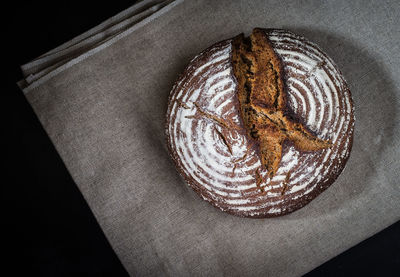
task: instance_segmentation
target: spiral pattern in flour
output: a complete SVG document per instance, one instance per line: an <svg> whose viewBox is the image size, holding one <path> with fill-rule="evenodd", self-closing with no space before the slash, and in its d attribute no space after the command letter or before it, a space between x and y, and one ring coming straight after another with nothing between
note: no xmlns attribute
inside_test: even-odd
<svg viewBox="0 0 400 277"><path fill-rule="evenodd" d="M172 90L167 115L167 136L170 152L179 170L190 186L204 198L218 208L237 215L253 217L264 217L281 215L302 207L333 182L340 173L348 157L351 146L354 121L351 95L341 74L330 58L315 45L303 38L285 30L265 30L274 49L283 62L289 107L319 138L332 140L333 144L331 148L314 152L300 152L290 144L284 145L282 160L276 175L270 180L267 176L267 171L259 169L261 164L252 141L248 139L240 121L236 93L236 85L230 58L232 47L231 40L220 42L202 52L191 61L185 71ZM260 184L257 174L263 180Z"/></svg>

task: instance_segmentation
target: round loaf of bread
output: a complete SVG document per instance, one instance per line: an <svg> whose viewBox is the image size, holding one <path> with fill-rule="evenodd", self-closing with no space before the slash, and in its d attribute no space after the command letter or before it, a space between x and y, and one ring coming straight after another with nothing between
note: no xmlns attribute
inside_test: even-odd
<svg viewBox="0 0 400 277"><path fill-rule="evenodd" d="M170 94L166 122L167 146L177 169L189 186L205 200L221 210L238 216L259 218L279 216L292 212L304 206L332 184L342 171L349 157L352 145L354 122L353 105L350 91L340 71L332 60L316 45L303 37L285 30L275 29L255 29L249 39L242 36L216 43L193 58L175 84Z"/></svg>

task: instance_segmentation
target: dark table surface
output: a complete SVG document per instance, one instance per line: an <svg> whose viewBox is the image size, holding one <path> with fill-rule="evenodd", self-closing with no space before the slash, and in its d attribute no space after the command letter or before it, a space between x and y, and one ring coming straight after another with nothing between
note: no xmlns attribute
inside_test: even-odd
<svg viewBox="0 0 400 277"><path fill-rule="evenodd" d="M14 272L28 272L32 275L47 276L74 276L78 275L127 276L126 272L105 237L88 206L83 198L30 106L15 83L22 78L19 66L73 38L132 5L132 1L93 2L71 1L61 3L55 1L47 4L34 2L28 3L14 2L3 13L3 18L7 19L5 33L2 40L7 49L4 53L6 60L6 87L3 94L6 98L2 103L7 114L5 118L7 143L3 145L6 151L7 166L5 170L2 198L7 212L6 216L10 233L10 242L18 254L10 256ZM398 222L388 228L343 253L310 272L305 276L400 276L400 223Z"/></svg>

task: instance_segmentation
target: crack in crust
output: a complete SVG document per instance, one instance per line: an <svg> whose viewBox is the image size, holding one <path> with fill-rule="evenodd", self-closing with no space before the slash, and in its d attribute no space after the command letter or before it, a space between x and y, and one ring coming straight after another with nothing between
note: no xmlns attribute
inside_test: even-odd
<svg viewBox="0 0 400 277"><path fill-rule="evenodd" d="M259 168L257 168L255 172L255 175L256 185L261 192L263 193L265 190L263 189L265 188L261 186L263 182L263 179L259 171Z"/></svg>
<svg viewBox="0 0 400 277"><path fill-rule="evenodd" d="M227 139L225 135L216 128L215 129L215 130L218 135L222 141L227 147L228 150L231 155L233 154L232 152L232 148Z"/></svg>
<svg viewBox="0 0 400 277"><path fill-rule="evenodd" d="M179 106L185 109L190 109L190 107L184 103L179 99L175 99L175 101L178 105Z"/></svg>
<svg viewBox="0 0 400 277"><path fill-rule="evenodd" d="M227 120L220 118L217 116L209 112L203 110L198 104L194 102L193 104L197 109L197 111L200 115L205 117L206 118L210 119L215 122L221 126L225 128L229 128L237 130L241 129L237 125L229 120ZM195 117L194 115L193 117Z"/></svg>
<svg viewBox="0 0 400 277"><path fill-rule="evenodd" d="M262 166L268 170L268 174L271 179L275 175L281 161L283 142L288 139L292 141L297 149L304 151L315 151L327 148L332 145L330 141L320 139L312 134L310 131L289 113L287 108L286 93L284 89L283 74L281 62L279 58L274 51L266 35L262 29L255 28L249 38L242 34L233 39L233 43L232 62L234 75L237 81L238 87L238 94L240 115L244 123L247 132L250 137L258 143L259 149L259 153Z"/></svg>
<svg viewBox="0 0 400 277"><path fill-rule="evenodd" d="M283 186L281 192L281 196L283 196L286 192L288 190L288 186L291 175L291 174L290 170L287 174L283 183Z"/></svg>

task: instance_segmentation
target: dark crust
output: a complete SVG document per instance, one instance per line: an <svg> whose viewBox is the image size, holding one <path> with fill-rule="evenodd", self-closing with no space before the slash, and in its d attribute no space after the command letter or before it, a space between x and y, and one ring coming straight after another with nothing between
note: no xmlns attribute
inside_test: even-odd
<svg viewBox="0 0 400 277"><path fill-rule="evenodd" d="M190 187L200 196L216 208L225 212L239 217L256 218L269 218L281 216L291 213L305 206L334 183L345 167L350 155L353 143L354 132L354 128L350 128L347 136L351 137L348 144L348 154L346 158L342 158L340 168L334 172L327 175L324 183L320 182L312 191L294 200L290 200L286 202L284 207L280 207L281 212L272 214L267 213L271 207L268 207L258 211L258 214L251 214L241 211L229 209L229 205L219 205L213 200L213 196L199 186L193 178L185 173L182 169L182 165L174 149L172 150L169 131L169 125L170 123L168 113L172 105L172 99L175 93L177 92L176 87L181 79L188 73L189 65L196 66L196 58L195 58L189 62L182 74L179 75L174 84L174 88L171 92L168 98L168 105L166 113L165 129L166 135L166 141L169 154L175 165L176 169ZM351 115L349 123L349 126L354 126L354 108L351 93L345 80L343 79L344 88L349 92L350 98L349 97ZM207 54L211 50L222 46L232 41L232 39L228 39L216 43L202 51L197 57L201 57L203 54ZM286 87L287 77L282 67L281 69L285 91L287 91L287 85ZM269 29L257 28L263 30L268 34L269 32L278 30L287 32L293 34L292 32L282 29ZM236 96L234 100L234 105L238 108L240 104ZM290 109L286 111L297 120L302 121L293 114ZM280 60L280 64L283 68L283 60L277 55ZM284 145L289 146L290 142L285 141ZM244 124L242 121L240 127L244 128ZM334 65L340 74L342 74L340 70ZM339 152L343 150L343 146L340 147ZM248 139L252 139L247 136L247 132L245 132ZM322 50L321 52L326 55ZM236 82L235 78L232 79Z"/></svg>

